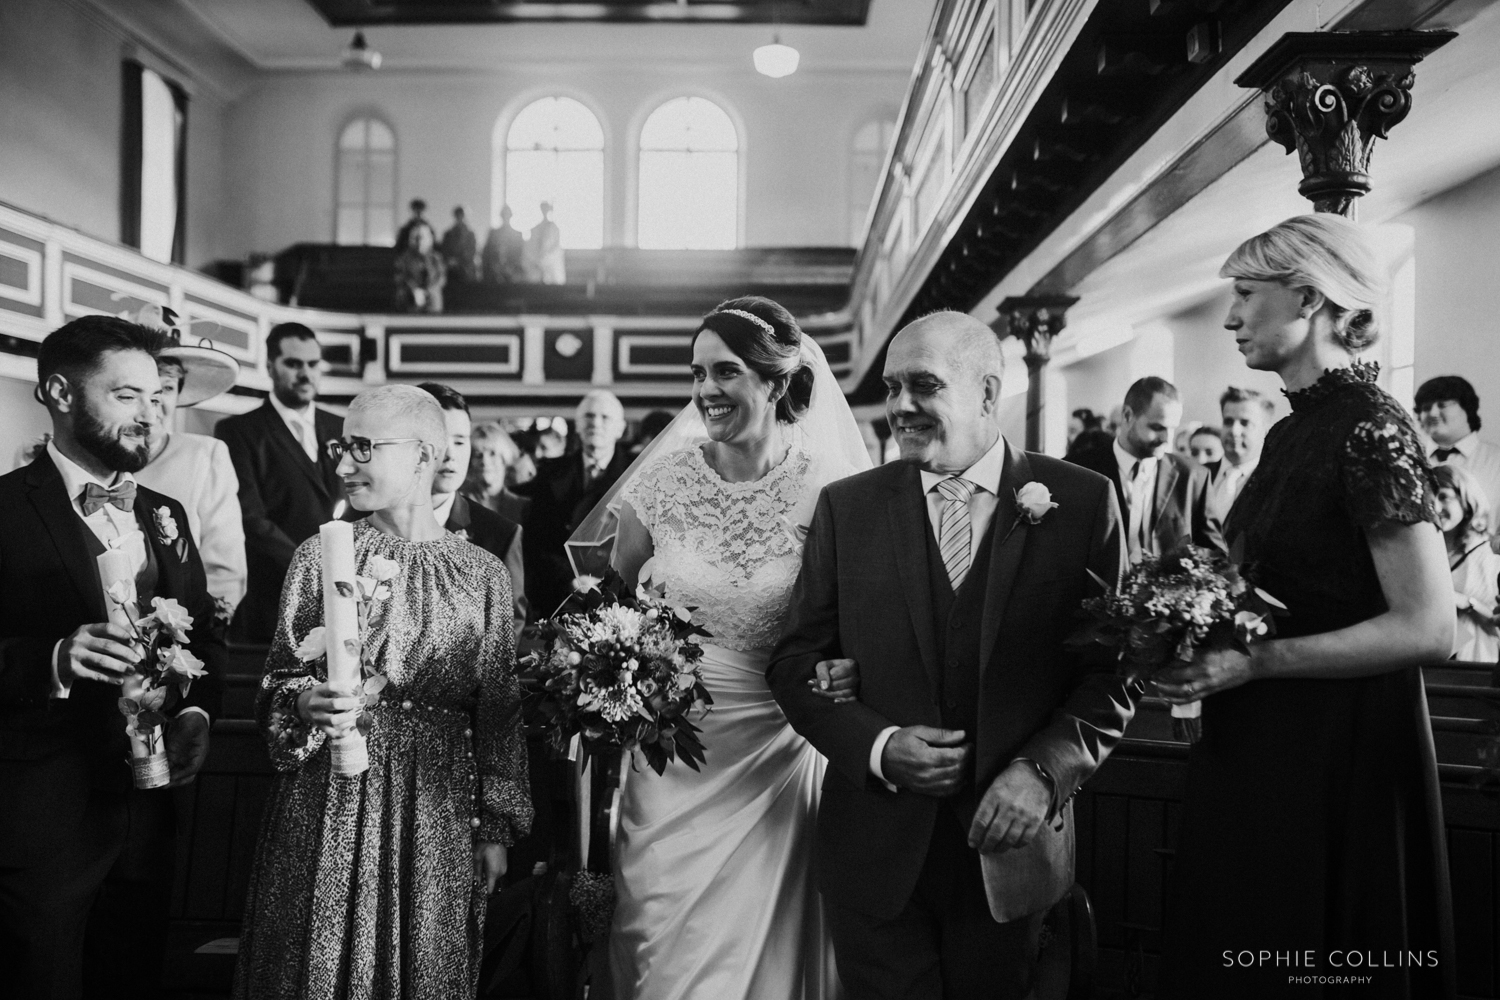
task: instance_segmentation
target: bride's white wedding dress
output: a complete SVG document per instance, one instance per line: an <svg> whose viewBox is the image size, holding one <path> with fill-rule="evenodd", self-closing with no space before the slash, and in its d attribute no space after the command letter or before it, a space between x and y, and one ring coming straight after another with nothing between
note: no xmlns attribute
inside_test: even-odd
<svg viewBox="0 0 1500 1000"><path fill-rule="evenodd" d="M622 493L651 535L655 552L646 569L674 603L696 608L694 619L713 635L704 642L703 679L715 702L701 724L708 763L699 773L676 761L663 774L626 768L615 862L617 899L610 944L611 966L618 1000L830 1000L837 992L832 957L812 872L813 831L825 760L788 725L764 678L770 652L785 622L801 559L801 538L821 485L806 450L795 444L777 467L757 482L727 483L710 468L699 445L665 453L642 469Z"/></svg>

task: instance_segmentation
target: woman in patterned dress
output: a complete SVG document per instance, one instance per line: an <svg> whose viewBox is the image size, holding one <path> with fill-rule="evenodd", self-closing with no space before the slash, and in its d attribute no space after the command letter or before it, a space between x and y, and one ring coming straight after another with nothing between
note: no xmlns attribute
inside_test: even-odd
<svg viewBox="0 0 1500 1000"><path fill-rule="evenodd" d="M701 666L713 707L700 724L708 761L700 772L673 763L661 777L646 769L626 769L616 861L617 900L610 944L611 969L619 1000L824 1000L837 990L811 862L815 816L825 761L788 723L764 677L770 650L781 634L801 562L802 540L821 486L869 465L856 425L827 367L785 309L763 298L729 300L704 318L693 344L693 405L666 431L623 486L615 564L627 581L664 586L668 600L694 609L694 620L710 632ZM825 678L829 697L852 697L852 668L844 662Z"/></svg>
<svg viewBox="0 0 1500 1000"><path fill-rule="evenodd" d="M398 566L387 597L374 603L366 641L388 678L368 732L369 771L352 778L333 776L326 741L354 727L361 702L328 685L324 661L303 662L297 648L323 619L320 540L316 535L299 547L289 572L256 710L277 774L259 841L249 889L233 996L242 1000L357 998L361 1000L449 1000L474 996L478 980L485 901L506 867L506 847L529 829L531 816L525 748L514 709L519 693L514 674L511 586L502 561L440 527L431 508L431 482L448 440L442 414L431 396L411 386L386 386L356 396L346 420L339 469L351 505L373 514L353 527L358 573L373 577L382 557Z"/></svg>
<svg viewBox="0 0 1500 1000"><path fill-rule="evenodd" d="M1353 357L1374 342L1385 292L1382 266L1359 226L1336 215L1297 216L1244 243L1220 271L1235 282L1227 323L1250 367L1280 374L1293 411L1269 431L1261 461L1230 510L1225 535L1255 584L1288 606L1274 639L1252 644L1250 653L1208 650L1165 674L1158 688L1173 703L1203 699L1203 738L1191 751L1164 937L1160 997L1166 1000L1301 997L1441 998L1454 996L1453 931L1436 760L1420 666L1449 656L1455 613L1443 540L1437 530L1432 477L1413 423L1402 405L1375 384L1378 368Z"/></svg>

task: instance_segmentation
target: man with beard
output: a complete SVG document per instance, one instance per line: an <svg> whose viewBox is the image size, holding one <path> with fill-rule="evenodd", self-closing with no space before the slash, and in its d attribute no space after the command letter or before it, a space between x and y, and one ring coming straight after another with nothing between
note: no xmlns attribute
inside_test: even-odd
<svg viewBox="0 0 1500 1000"><path fill-rule="evenodd" d="M344 495L335 460L326 453L326 442L342 437L342 418L315 406L323 371L322 353L313 330L296 322L275 325L267 337L267 363L273 390L260 408L219 421L214 434L226 443L238 480L248 562L248 590L237 610L231 635L248 642L269 643L274 630L283 582L296 547L330 519Z"/></svg>
<svg viewBox="0 0 1500 1000"><path fill-rule="evenodd" d="M188 648L207 668L186 694L169 693L166 743L173 787L191 782L207 755L211 716L218 711L225 651L211 626L214 607L184 509L177 501L137 484L132 477L149 459L148 437L159 419L160 375L150 350L155 334L125 320L92 315L72 322L49 335L39 349L37 396L52 416L53 439L32 463L0 478L0 874L0 943L10 997L157 997L174 869L175 817L171 790L133 788L124 718L117 705L124 682L140 658L127 631L109 622L96 559L109 547L125 552L136 572L135 613L150 613L152 597L175 599L193 619Z"/></svg>

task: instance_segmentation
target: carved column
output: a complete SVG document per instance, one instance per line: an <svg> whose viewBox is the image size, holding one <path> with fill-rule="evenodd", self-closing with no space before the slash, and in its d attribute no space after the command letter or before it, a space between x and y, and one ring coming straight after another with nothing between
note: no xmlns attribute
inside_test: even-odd
<svg viewBox="0 0 1500 1000"><path fill-rule="evenodd" d="M1076 302L1078 298L1058 295L1033 295L1007 298L999 305L999 312L1005 319L1008 333L1022 341L1026 348L1025 356L1028 372L1026 423L1026 450L1043 451L1042 429L1046 403L1045 370L1050 360L1053 340L1064 329L1066 310Z"/></svg>
<svg viewBox="0 0 1500 1000"><path fill-rule="evenodd" d="M1264 91L1267 135L1289 152L1297 151L1303 175L1298 191L1313 202L1315 210L1352 216L1355 200L1370 190L1369 166L1375 139L1383 137L1410 112L1415 63L1457 35L1447 31L1374 31L1366 32L1291 32L1279 39L1234 82L1240 86Z"/></svg>

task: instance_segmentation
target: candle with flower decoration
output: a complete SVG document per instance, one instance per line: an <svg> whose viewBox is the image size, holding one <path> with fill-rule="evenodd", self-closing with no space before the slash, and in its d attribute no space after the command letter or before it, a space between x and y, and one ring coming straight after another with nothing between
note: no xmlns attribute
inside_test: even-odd
<svg viewBox="0 0 1500 1000"><path fill-rule="evenodd" d="M121 549L110 547L99 555L96 560L100 581L105 595L109 622L129 629L134 619L135 604L137 600L136 581L129 556Z"/></svg>
<svg viewBox="0 0 1500 1000"><path fill-rule="evenodd" d="M327 675L329 684L342 694L362 695L362 685L353 526L345 521L331 521L320 526ZM355 729L329 742L333 771L340 776L350 777L363 773L370 766L365 736Z"/></svg>

